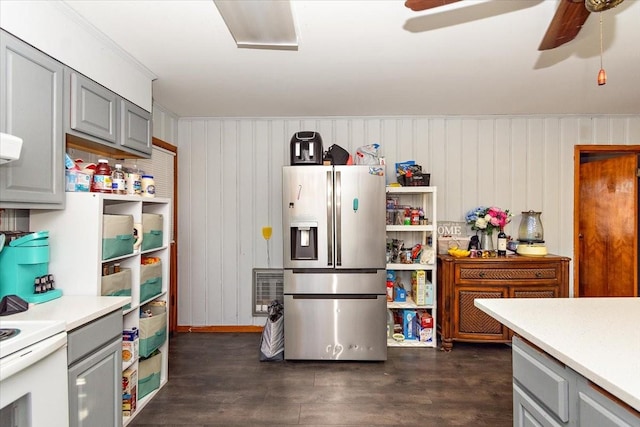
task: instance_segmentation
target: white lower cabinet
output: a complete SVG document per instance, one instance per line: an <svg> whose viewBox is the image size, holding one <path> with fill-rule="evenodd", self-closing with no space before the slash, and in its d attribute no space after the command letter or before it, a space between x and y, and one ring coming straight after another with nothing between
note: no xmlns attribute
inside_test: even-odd
<svg viewBox="0 0 640 427"><path fill-rule="evenodd" d="M513 414L515 427L543 426L548 427L573 426L580 427L640 427L640 413L615 400L581 375L560 363L545 353L531 346L515 335L512 340L513 356Z"/></svg>
<svg viewBox="0 0 640 427"><path fill-rule="evenodd" d="M32 210L30 214L30 229L35 230L48 230L50 253L49 272L54 275L56 286L66 295L130 295L133 302L122 311L122 330L137 329L140 335L136 347L137 351L125 350L125 357L118 357L119 373L125 373L128 379L134 379L136 383L127 385L133 397L124 402L131 407L130 416L125 416L120 420L125 427L168 380L168 327L169 299L170 231L171 200L164 198L147 198L133 196L75 192L66 194L66 206L64 210ZM133 228L143 231L142 242L146 236L155 243L151 247L134 244ZM149 217L154 218L156 225L161 217L161 229L148 234L142 223ZM103 259L107 252L116 255ZM144 378L140 376L141 363L143 367Z"/></svg>

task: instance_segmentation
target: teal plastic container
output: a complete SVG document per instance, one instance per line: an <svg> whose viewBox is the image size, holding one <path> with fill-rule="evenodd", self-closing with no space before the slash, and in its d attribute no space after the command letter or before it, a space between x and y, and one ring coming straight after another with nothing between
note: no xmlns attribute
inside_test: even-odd
<svg viewBox="0 0 640 427"><path fill-rule="evenodd" d="M30 303L42 303L59 297L63 294L58 288L39 294L34 293L34 280L38 277L48 274L49 253L48 230L39 232L31 233L13 240L4 246L0 252L0 298L9 295L16 295Z"/></svg>

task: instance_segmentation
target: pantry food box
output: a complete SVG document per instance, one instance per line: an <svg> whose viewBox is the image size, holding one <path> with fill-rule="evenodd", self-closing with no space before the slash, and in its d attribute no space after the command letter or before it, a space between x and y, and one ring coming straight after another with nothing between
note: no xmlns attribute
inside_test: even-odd
<svg viewBox="0 0 640 427"><path fill-rule="evenodd" d="M129 368L122 373L122 386L123 390L122 401L123 416L130 416L136 411L138 374L137 369Z"/></svg>
<svg viewBox="0 0 640 427"><path fill-rule="evenodd" d="M433 305L434 301L434 291L433 284L426 277L426 272L423 270L417 270L412 272L411 285L412 283L412 297L417 306L424 306Z"/></svg>
<svg viewBox="0 0 640 427"><path fill-rule="evenodd" d="M132 365L138 358L139 352L139 332L137 328L133 328L131 329L124 329L122 337L122 357L123 369L126 369Z"/></svg>
<svg viewBox="0 0 640 427"><path fill-rule="evenodd" d="M418 340L419 332L416 311L414 310L404 309L406 310L402 310L403 314L403 332L405 340Z"/></svg>
<svg viewBox="0 0 640 427"><path fill-rule="evenodd" d="M434 336L434 325L433 318L430 313L426 310L417 310L416 312L418 328L419 328L418 341L423 342L433 342Z"/></svg>

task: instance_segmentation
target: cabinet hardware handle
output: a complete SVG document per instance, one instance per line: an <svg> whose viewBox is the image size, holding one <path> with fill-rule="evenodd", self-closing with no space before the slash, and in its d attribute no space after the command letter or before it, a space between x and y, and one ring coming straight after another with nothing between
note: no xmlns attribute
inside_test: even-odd
<svg viewBox="0 0 640 427"><path fill-rule="evenodd" d="M479 277L483 278L485 276L485 272L480 272L479 275Z"/></svg>
<svg viewBox="0 0 640 427"><path fill-rule="evenodd" d="M541 278L542 276L543 275L539 272L536 272L535 274L536 278Z"/></svg>

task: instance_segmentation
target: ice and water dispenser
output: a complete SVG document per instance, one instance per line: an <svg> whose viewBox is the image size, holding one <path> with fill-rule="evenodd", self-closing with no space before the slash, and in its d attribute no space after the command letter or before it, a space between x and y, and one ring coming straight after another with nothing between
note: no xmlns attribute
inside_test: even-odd
<svg viewBox="0 0 640 427"><path fill-rule="evenodd" d="M318 260L318 223L311 221L295 221L291 223L290 229L291 241L291 260Z"/></svg>

